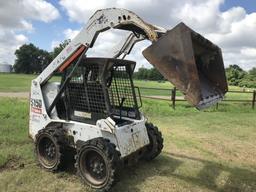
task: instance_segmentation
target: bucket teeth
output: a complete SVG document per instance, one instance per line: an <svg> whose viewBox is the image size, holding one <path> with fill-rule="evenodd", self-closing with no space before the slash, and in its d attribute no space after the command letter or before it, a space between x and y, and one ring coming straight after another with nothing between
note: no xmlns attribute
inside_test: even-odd
<svg viewBox="0 0 256 192"><path fill-rule="evenodd" d="M202 99L195 107L200 110L207 108L217 103L222 100L223 100L224 96L225 95L213 95L215 96L210 96Z"/></svg>

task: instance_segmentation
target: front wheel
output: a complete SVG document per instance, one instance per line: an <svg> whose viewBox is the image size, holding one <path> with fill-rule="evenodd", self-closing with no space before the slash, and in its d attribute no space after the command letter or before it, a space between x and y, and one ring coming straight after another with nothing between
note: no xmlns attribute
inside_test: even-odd
<svg viewBox="0 0 256 192"><path fill-rule="evenodd" d="M35 151L37 158L39 162L42 167L49 171L57 171L63 168L64 164L64 156L63 152L64 150L62 142L63 138L63 133L60 131L56 129L45 129L47 130L42 130L37 134L35 144Z"/></svg>
<svg viewBox="0 0 256 192"><path fill-rule="evenodd" d="M146 160L152 160L158 156L161 152L163 148L163 139L162 134L158 129L158 127L153 125L152 123L147 123L146 121L146 126L150 142L148 146L147 145L146 150L143 157Z"/></svg>
<svg viewBox="0 0 256 192"><path fill-rule="evenodd" d="M118 160L119 159L117 151L115 150L115 146L108 141L101 138L97 138L92 140L85 142L80 148L77 155L76 165L78 173L84 182L89 186L95 189L102 191L108 191L114 183L115 181L116 172Z"/></svg>

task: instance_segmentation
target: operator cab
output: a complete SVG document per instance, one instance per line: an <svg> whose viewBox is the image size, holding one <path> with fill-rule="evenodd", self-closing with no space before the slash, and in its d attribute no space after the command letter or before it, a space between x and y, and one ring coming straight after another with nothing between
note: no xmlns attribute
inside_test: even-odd
<svg viewBox="0 0 256 192"><path fill-rule="evenodd" d="M141 106L141 99L140 102L140 106L138 105L136 93L132 78L136 63L132 61L109 58L84 58L76 68L75 68L69 81L66 85L62 98L56 106L57 111L60 118L94 124L100 119L110 117L119 125L129 123L133 119L140 119L139 107ZM65 72L62 77L62 84L73 69L71 65Z"/></svg>

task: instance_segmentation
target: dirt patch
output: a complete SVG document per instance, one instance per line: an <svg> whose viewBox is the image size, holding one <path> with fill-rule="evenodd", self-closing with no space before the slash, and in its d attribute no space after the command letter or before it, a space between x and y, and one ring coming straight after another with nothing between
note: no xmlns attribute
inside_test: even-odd
<svg viewBox="0 0 256 192"><path fill-rule="evenodd" d="M17 98L29 98L29 92L0 92L0 97L4 97Z"/></svg>
<svg viewBox="0 0 256 192"><path fill-rule="evenodd" d="M24 168L25 164L24 166L24 163L21 162L21 158L19 157L13 156L15 157L10 157L6 163L4 165L0 166L0 173L7 170L15 170Z"/></svg>

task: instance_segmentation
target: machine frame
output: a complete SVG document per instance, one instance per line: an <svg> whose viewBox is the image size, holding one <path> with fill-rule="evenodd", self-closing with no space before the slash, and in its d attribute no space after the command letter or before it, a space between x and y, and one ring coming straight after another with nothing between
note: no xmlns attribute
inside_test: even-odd
<svg viewBox="0 0 256 192"><path fill-rule="evenodd" d="M129 54L135 44L140 41L145 40L151 41L152 45L143 51L144 56L170 81L174 83L186 96L188 101L199 108L207 107L221 100L227 90L224 68L220 49L216 46L183 24L179 24L172 30L168 31L164 28L149 24L132 12L124 9L109 8L96 11L81 31L61 52L31 84L30 103L29 134L35 143L37 156L40 164L48 170L55 171L61 168L67 156L66 151L71 148L76 153L76 167L83 181L93 188L105 191L109 190L113 183L120 162L126 162L131 158L136 161L142 158L147 160L151 160L158 156L163 148L163 136L156 126L148 122L146 117L140 112L137 99L136 91L131 77L135 67L135 62L123 59ZM129 35L122 40L109 54L108 58L87 58L86 53L94 44L99 34L110 29L117 29L130 31ZM110 89L111 83L115 77L115 67L122 66L128 74L127 82L116 83L116 92ZM49 80L57 73L62 73L62 82L53 82ZM196 56L202 59L200 66L196 60ZM127 108L128 97L131 103ZM218 76L224 80L220 82ZM94 69L99 64L100 68ZM86 67L80 69L81 65ZM91 67L91 71L86 70ZM210 70L214 70L213 75Z"/></svg>

